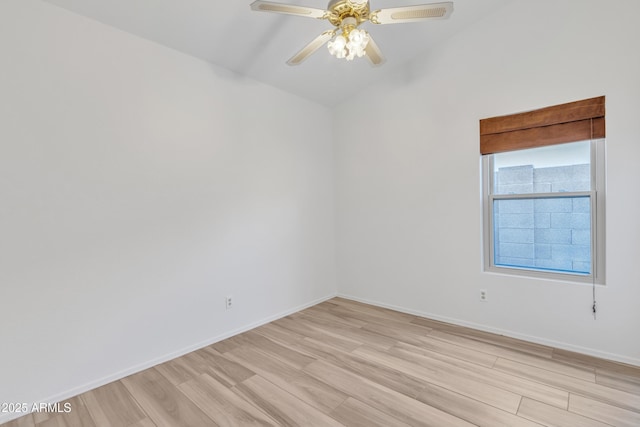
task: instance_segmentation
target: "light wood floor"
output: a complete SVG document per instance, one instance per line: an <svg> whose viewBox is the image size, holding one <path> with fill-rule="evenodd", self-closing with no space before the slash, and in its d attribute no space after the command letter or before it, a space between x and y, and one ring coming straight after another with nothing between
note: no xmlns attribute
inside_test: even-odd
<svg viewBox="0 0 640 427"><path fill-rule="evenodd" d="M640 427L640 369L375 307L336 298L308 309L70 399L73 411L68 414L31 414L4 425L13 426L249 426L255 425L300 426L473 426L629 426Z"/></svg>

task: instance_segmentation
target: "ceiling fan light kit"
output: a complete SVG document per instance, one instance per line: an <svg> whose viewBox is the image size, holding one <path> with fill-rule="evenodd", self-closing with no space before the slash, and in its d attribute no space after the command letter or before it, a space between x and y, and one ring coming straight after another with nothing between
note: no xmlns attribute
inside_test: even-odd
<svg viewBox="0 0 640 427"><path fill-rule="evenodd" d="M357 22L355 18L348 17L343 19L342 24L342 33L333 37L333 39L326 44L330 53L337 58L344 58L347 60L353 60L356 56L361 57L365 55L365 49L367 46L371 36L364 30L357 28Z"/></svg>
<svg viewBox="0 0 640 427"><path fill-rule="evenodd" d="M386 60L371 36L367 31L358 28L362 23L383 24L413 22L437 19L447 19L453 11L453 2L436 3L430 4L382 9L371 11L368 0L330 0L326 10L295 5L291 5L260 0L256 0L251 5L251 10L286 14L327 20L336 28L322 33L286 62L290 65L298 65L326 43L330 54L338 58L352 60L356 57L366 56L372 65L380 65Z"/></svg>

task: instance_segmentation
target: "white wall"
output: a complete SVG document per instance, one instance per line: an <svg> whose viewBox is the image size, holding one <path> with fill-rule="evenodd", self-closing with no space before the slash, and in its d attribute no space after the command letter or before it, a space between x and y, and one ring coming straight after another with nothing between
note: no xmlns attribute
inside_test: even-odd
<svg viewBox="0 0 640 427"><path fill-rule="evenodd" d="M504 8L369 90L334 111L338 264L338 292L351 297L441 319L640 365L639 308L640 212L640 142L640 57L638 53L640 2L635 0L617 1L614 10L595 0L515 0ZM482 232L478 120L602 95L607 96L607 284L597 289L598 319L591 316L591 286L504 276L482 272ZM479 289L487 289L489 302L479 302Z"/></svg>
<svg viewBox="0 0 640 427"><path fill-rule="evenodd" d="M243 79L211 65L35 0L2 0L0 10L0 402L31 402L62 398L320 300L335 294L335 279L332 166L333 160L331 138L307 130L332 118L328 109L253 81ZM224 299L229 293L235 297L235 308L225 311Z"/></svg>

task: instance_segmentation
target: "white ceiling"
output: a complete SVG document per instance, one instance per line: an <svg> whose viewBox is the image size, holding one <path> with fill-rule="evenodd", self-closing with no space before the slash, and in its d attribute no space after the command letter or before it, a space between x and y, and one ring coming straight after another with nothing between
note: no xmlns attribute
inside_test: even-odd
<svg viewBox="0 0 640 427"><path fill-rule="evenodd" d="M294 16L250 11L250 0L43 0L106 24L205 60L238 73L328 106L333 106L371 85L377 80L489 14L512 0L454 0L454 12L448 20L388 25L362 24L373 36L388 61L380 67L371 67L365 57L349 62L331 57L323 47L299 66L287 66L285 61L323 31L333 27L327 21ZM440 0L370 0L372 9L431 3ZM283 3L298 4L324 9L328 2L324 0L275 0Z"/></svg>

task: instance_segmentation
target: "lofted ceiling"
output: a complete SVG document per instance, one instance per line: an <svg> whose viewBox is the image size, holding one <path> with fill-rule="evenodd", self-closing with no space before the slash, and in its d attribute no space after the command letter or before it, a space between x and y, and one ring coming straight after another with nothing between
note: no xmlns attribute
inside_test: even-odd
<svg viewBox="0 0 640 427"><path fill-rule="evenodd" d="M84 16L207 61L235 72L327 106L334 106L370 86L377 80L419 55L423 54L449 38L513 0L454 0L454 11L449 19L425 22L388 25L374 25L368 22L362 25L373 37L387 59L387 63L373 68L365 58L357 58L350 62L330 56L325 46L300 65L290 66L285 62L310 41L324 31L333 28L328 21L302 17L251 11L249 0L43 0ZM430 3L443 0L370 0L372 9L376 9ZM272 0L324 9L329 1L319 0Z"/></svg>

